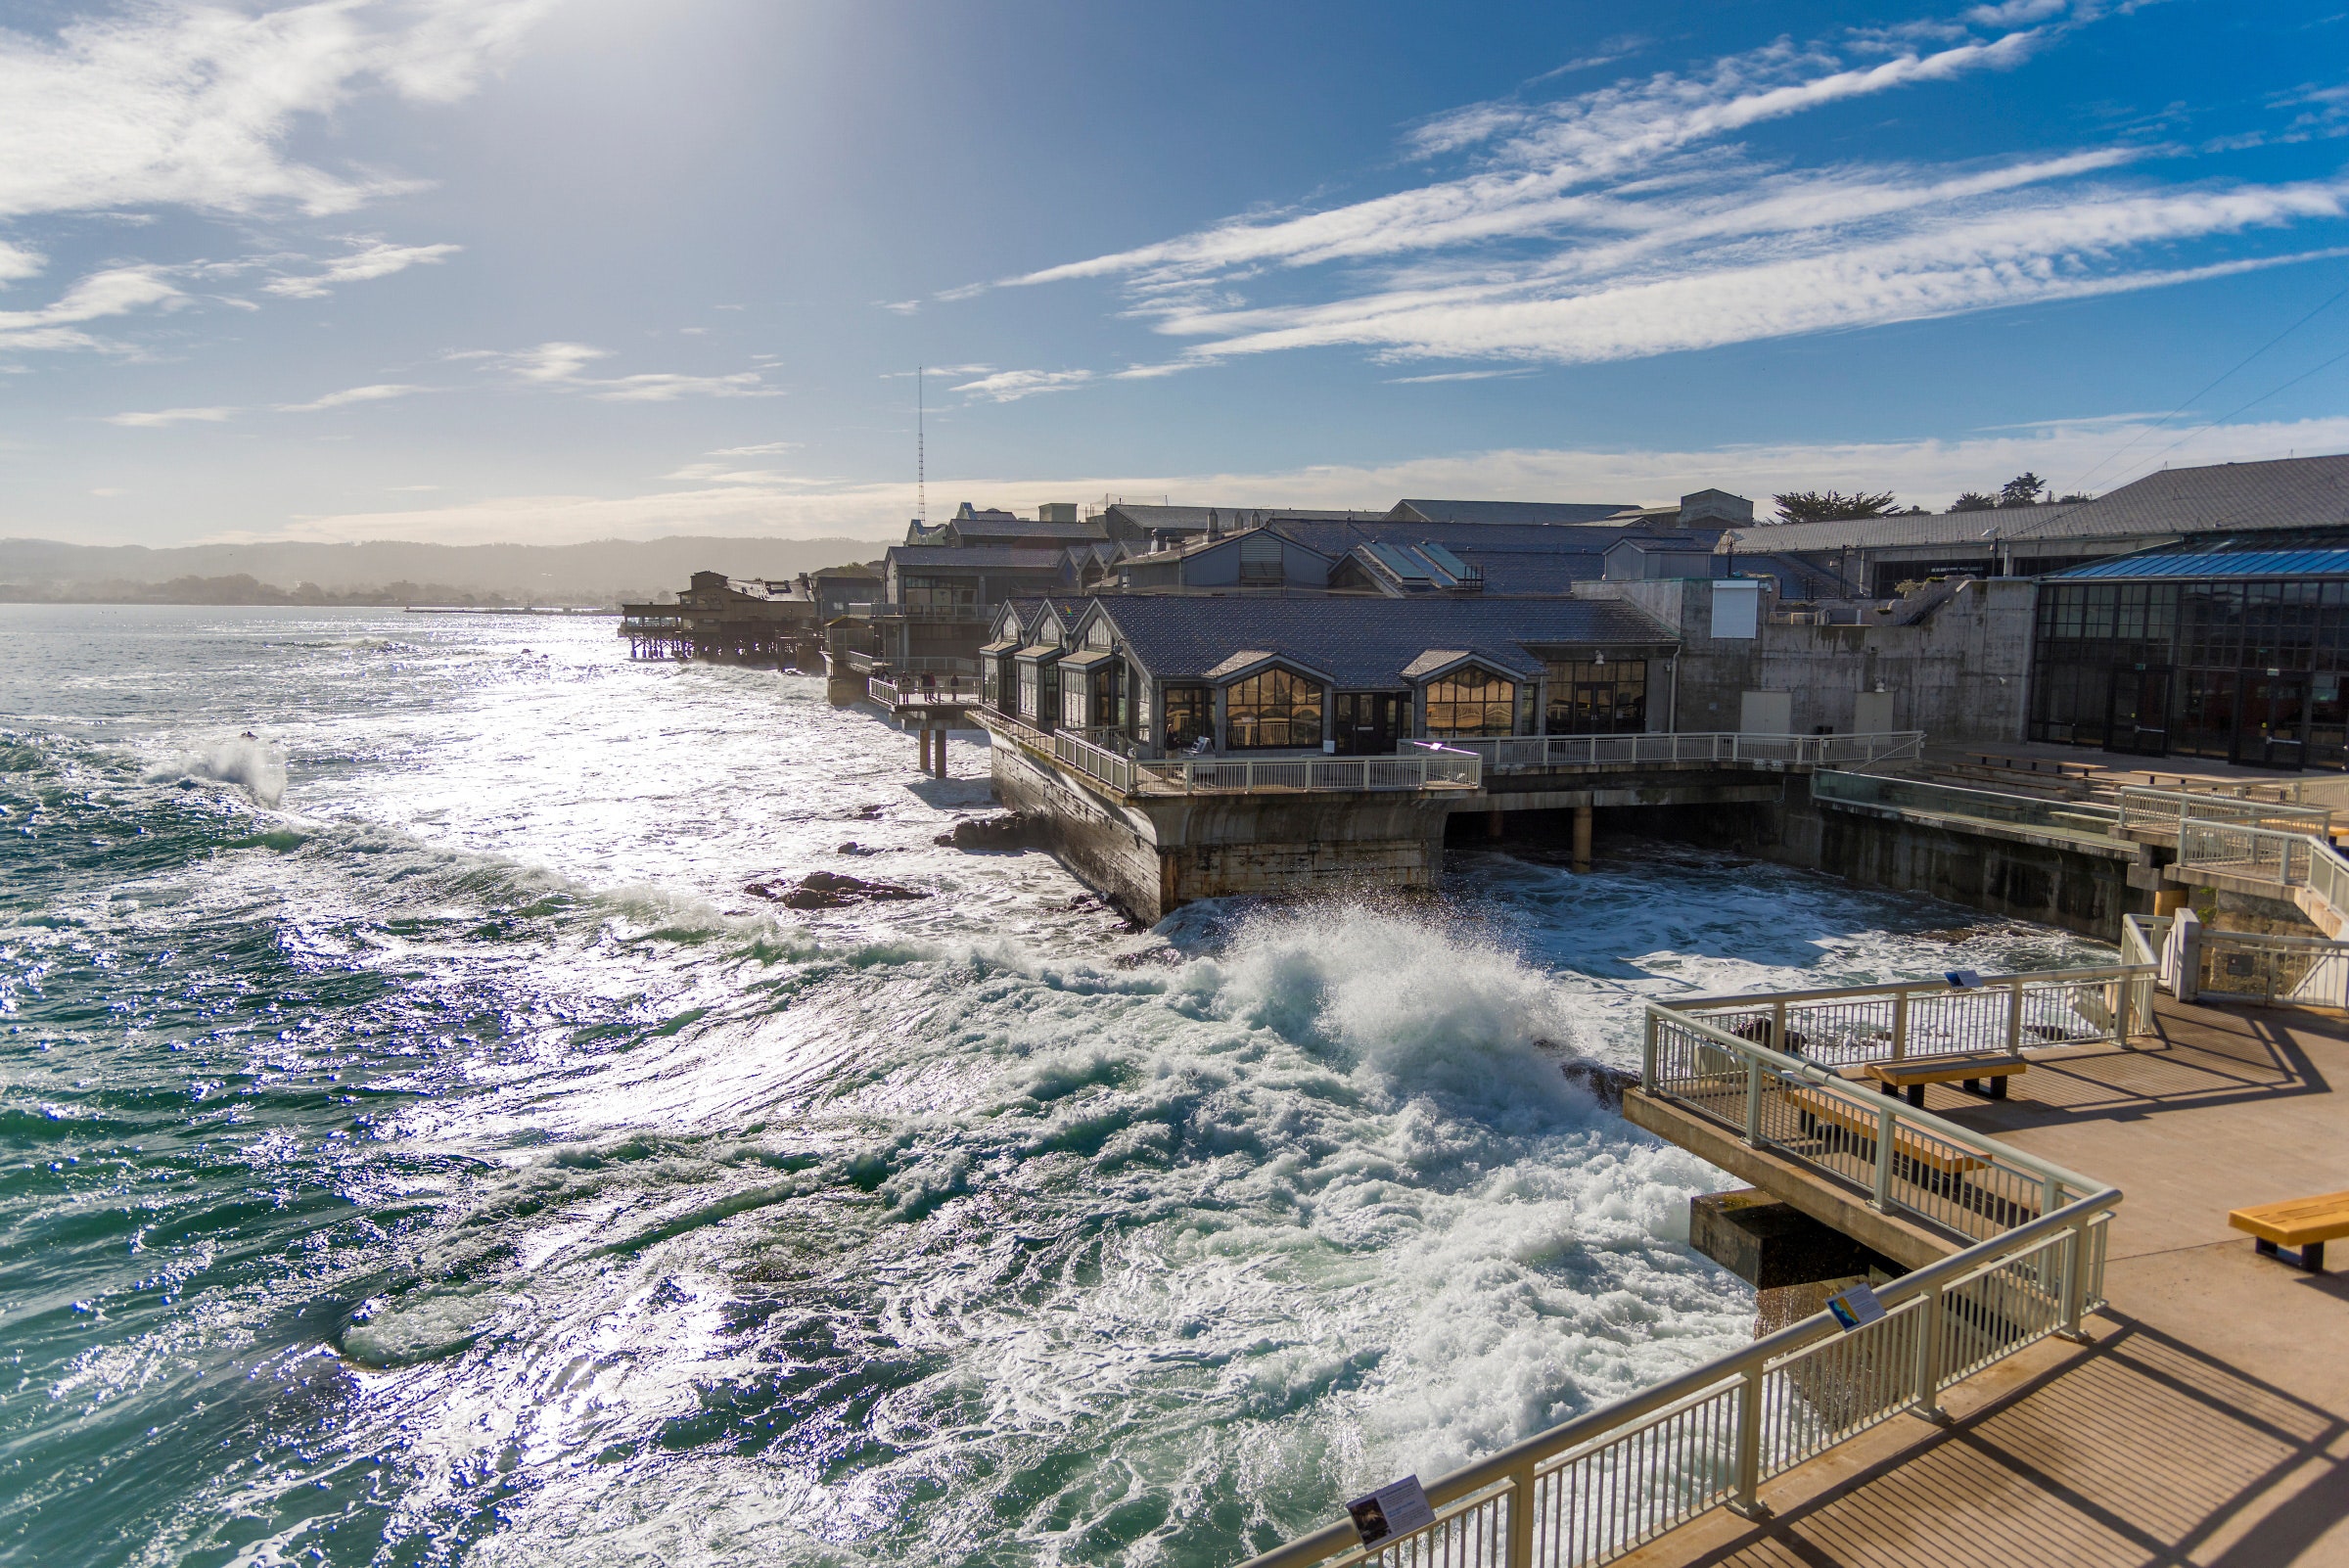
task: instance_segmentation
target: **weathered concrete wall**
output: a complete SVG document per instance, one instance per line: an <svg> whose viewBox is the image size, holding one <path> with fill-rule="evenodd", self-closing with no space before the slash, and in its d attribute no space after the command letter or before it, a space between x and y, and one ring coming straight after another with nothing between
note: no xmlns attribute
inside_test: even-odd
<svg viewBox="0 0 2349 1568"><path fill-rule="evenodd" d="M1451 803L1445 797L1397 794L1177 797L1115 803L1012 743L992 748L994 785L1002 804L1040 819L1044 841L1073 872L1133 918L1152 923L1178 906L1201 899L1250 894L1306 894L1432 886L1441 869L1443 830Z"/></svg>
<svg viewBox="0 0 2349 1568"><path fill-rule="evenodd" d="M2149 911L2152 896L2130 885L2128 851L2100 853L1988 822L1979 832L1814 805L1800 779L1790 780L1784 801L1773 805L1652 808L1607 814L1603 829L1683 840L1892 890L1922 893L1988 913L2060 927L2104 942L2118 941L2123 913Z"/></svg>
<svg viewBox="0 0 2349 1568"><path fill-rule="evenodd" d="M1971 582L1914 625L1796 625L1772 623L1776 606L1765 588L1762 621L1753 639L1714 638L1711 625L1711 581L1679 579L1621 584L1623 597L1679 629L1685 642L1679 661L1678 728L1691 731L1736 729L1742 691L1780 690L1792 694L1792 729L1807 734L1824 725L1845 733L1854 731L1858 696L1881 684L1892 697L1894 728L1924 730L1935 743L1994 743L2022 737L2036 587L2026 579L1993 579Z"/></svg>

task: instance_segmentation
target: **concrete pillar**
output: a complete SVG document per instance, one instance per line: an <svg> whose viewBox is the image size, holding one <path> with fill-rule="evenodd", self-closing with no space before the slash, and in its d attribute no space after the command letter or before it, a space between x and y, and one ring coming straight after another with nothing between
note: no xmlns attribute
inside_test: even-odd
<svg viewBox="0 0 2349 1568"><path fill-rule="evenodd" d="M936 777L943 780L948 777L947 753L947 731L943 727L935 731L934 745L934 769Z"/></svg>
<svg viewBox="0 0 2349 1568"><path fill-rule="evenodd" d="M1586 875L1590 869L1593 807L1585 804L1574 808L1571 860L1573 872Z"/></svg>
<svg viewBox="0 0 2349 1568"><path fill-rule="evenodd" d="M917 742L917 770L925 774L931 771L930 732L926 726L916 728Z"/></svg>
<svg viewBox="0 0 2349 1568"><path fill-rule="evenodd" d="M1498 807L1488 809L1486 823L1486 833L1489 841L1498 841L1503 837L1504 827L1504 813Z"/></svg>
<svg viewBox="0 0 2349 1568"><path fill-rule="evenodd" d="M2155 890L2152 914L2157 917L2174 916L2188 904L2190 889L2175 886L2166 886Z"/></svg>

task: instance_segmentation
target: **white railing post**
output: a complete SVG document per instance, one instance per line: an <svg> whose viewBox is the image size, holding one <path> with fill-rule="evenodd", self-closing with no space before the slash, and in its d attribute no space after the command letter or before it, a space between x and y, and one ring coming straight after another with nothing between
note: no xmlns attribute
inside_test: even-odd
<svg viewBox="0 0 2349 1568"><path fill-rule="evenodd" d="M1533 1568L1536 1531L1535 1525L1537 1477L1535 1462L1530 1460L1511 1472L1507 1510L1507 1535L1505 1557L1507 1568Z"/></svg>
<svg viewBox="0 0 2349 1568"><path fill-rule="evenodd" d="M1787 1034L1787 1004L1782 998L1773 1003L1772 1036L1767 1047L1785 1054L1794 1054L1789 1048Z"/></svg>
<svg viewBox="0 0 2349 1568"><path fill-rule="evenodd" d="M2062 1325L2057 1332L2062 1338L2083 1343L2089 1338L2082 1326L2086 1292L2088 1233L2087 1219L2083 1217L2075 1220L2069 1227L2062 1286Z"/></svg>
<svg viewBox="0 0 2349 1568"><path fill-rule="evenodd" d="M1919 1321L1916 1366L1915 1415L1936 1424L1948 1424L1949 1418L1937 1403L1941 1385L1944 1298L1943 1287L1938 1283L1926 1288L1916 1312Z"/></svg>
<svg viewBox="0 0 2349 1568"><path fill-rule="evenodd" d="M1890 1204L1894 1160L1897 1113L1892 1105L1879 1108L1875 1165L1870 1205L1880 1212L1887 1212Z"/></svg>
<svg viewBox="0 0 2349 1568"><path fill-rule="evenodd" d="M1654 1093L1657 1087L1657 1070L1658 1040L1656 1016L1652 1012L1644 1014L1644 1023L1641 1065L1641 1085L1644 1091Z"/></svg>
<svg viewBox="0 0 2349 1568"><path fill-rule="evenodd" d="M1749 1057L1747 1063L1747 1087L1744 1137L1749 1146L1759 1147L1761 1142L1762 1066L1758 1057Z"/></svg>
<svg viewBox="0 0 2349 1568"><path fill-rule="evenodd" d="M1734 1458L1735 1496L1727 1506L1742 1518L1753 1519L1768 1517L1769 1510L1757 1499L1762 1466L1761 1442L1766 1367L1758 1360L1747 1364L1740 1387L1737 1439Z"/></svg>
<svg viewBox="0 0 2349 1568"><path fill-rule="evenodd" d="M2024 989L2022 980L2018 979L2011 982L2009 987L2010 994L2006 1031L2006 1047L2009 1053L2018 1055L2022 1047L2024 1001Z"/></svg>
<svg viewBox="0 0 2349 1568"><path fill-rule="evenodd" d="M1895 992L1893 1000L1891 1056L1895 1062L1904 1060L1906 1053L1911 992L1904 988Z"/></svg>

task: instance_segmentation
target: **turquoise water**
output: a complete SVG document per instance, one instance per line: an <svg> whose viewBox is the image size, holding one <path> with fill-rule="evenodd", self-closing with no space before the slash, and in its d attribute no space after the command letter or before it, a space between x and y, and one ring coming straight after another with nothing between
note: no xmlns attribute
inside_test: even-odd
<svg viewBox="0 0 2349 1568"><path fill-rule="evenodd" d="M911 739L824 703L820 682L754 670L628 665L610 623L341 612L0 607L0 1558L27 1564L526 1563L1229 1563L1392 1474L1442 1469L1729 1347L1750 1331L1751 1295L1683 1246L1686 1199L1720 1176L1632 1131L1565 1082L1562 1055L1629 1059L1639 995L2050 961L2079 945L1803 876L1657 853L1578 879L1539 860L1468 853L1435 905L1195 906L1151 933L1128 930L1044 855L954 853L932 843L958 815L988 809L984 747L954 743L952 781L916 779ZM818 868L910 884L925 899L791 916L741 893L748 880Z"/></svg>

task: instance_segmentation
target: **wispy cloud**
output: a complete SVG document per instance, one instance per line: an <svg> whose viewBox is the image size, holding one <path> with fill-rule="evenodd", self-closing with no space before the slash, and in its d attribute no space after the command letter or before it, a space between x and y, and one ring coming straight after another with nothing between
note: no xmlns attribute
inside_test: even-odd
<svg viewBox="0 0 2349 1568"><path fill-rule="evenodd" d="M438 264L463 248L453 244L399 246L377 241L363 243L349 254L327 260L319 273L279 278L263 287L266 293L297 300L328 297L336 286L386 277L419 264Z"/></svg>
<svg viewBox="0 0 2349 1568"><path fill-rule="evenodd" d="M374 384L338 391L306 402L274 405L278 412L297 413L319 412L357 404L399 398L433 391L428 387L403 384Z"/></svg>
<svg viewBox="0 0 2349 1568"><path fill-rule="evenodd" d="M1052 372L1034 370L1002 371L955 386L951 390L969 397L1000 403L1014 401L1040 393L1073 390L1094 379L1094 372L1078 369Z"/></svg>
<svg viewBox="0 0 2349 1568"><path fill-rule="evenodd" d="M162 428L184 423L217 423L229 420L239 410L229 406L203 406L129 412L105 417L107 423L128 428Z"/></svg>
<svg viewBox="0 0 2349 1568"><path fill-rule="evenodd" d="M513 55L528 27L553 7L554 0L327 0L258 12L184 0L154 0L68 23L51 38L24 32L0 33L0 216L170 205L237 214L281 206L312 213L344 211L404 183L390 176L332 173L289 157L286 144L299 118L328 113L373 89L417 101L445 102L462 96Z"/></svg>
<svg viewBox="0 0 2349 1568"><path fill-rule="evenodd" d="M1111 374L1126 380L1250 354L1346 345L1386 359L1587 363L2158 287L2333 253L2322 243L2292 249L2288 233L2349 218L2349 180L2155 186L2132 170L2181 150L2132 142L1956 166L1860 161L1805 168L1764 161L1741 140L1760 127L1831 107L2014 69L2112 11L2097 0L2007 0L1896 28L1856 29L1805 44L1783 39L1687 70L1658 72L1542 102L1513 98L1470 105L1413 127L1404 149L1415 161L1457 161L1448 176L1343 207L1233 219L1174 238L971 287L1030 287L1109 278L1126 290L1128 313L1193 345L1171 361ZM1089 372L1006 372L966 389L972 395L1012 397L1083 384ZM2326 88L2294 94L2288 113L2323 112ZM2258 234L2285 237L2228 250L2220 243Z"/></svg>
<svg viewBox="0 0 2349 1568"><path fill-rule="evenodd" d="M100 346L97 340L81 329L84 324L152 307L169 308L184 301L185 294L161 266L132 265L106 269L82 277L50 304L31 310L0 311L0 350L85 348Z"/></svg>
<svg viewBox="0 0 2349 1568"><path fill-rule="evenodd" d="M1386 379L1387 385L1423 385L1521 377L1535 372L1530 368L1495 369L1450 372L1391 378Z"/></svg>
<svg viewBox="0 0 2349 1568"><path fill-rule="evenodd" d="M799 447L803 443L787 441L772 441L732 447L714 449L708 456L752 456L779 454Z"/></svg>
<svg viewBox="0 0 2349 1568"><path fill-rule="evenodd" d="M506 373L522 383L576 392L602 401L664 402L692 397L758 397L783 395L783 390L766 386L760 371L747 371L717 375L643 373L614 378L597 378L582 374L589 365L611 356L611 351L576 342L555 341L519 350L462 350L443 355L447 359L476 361Z"/></svg>

